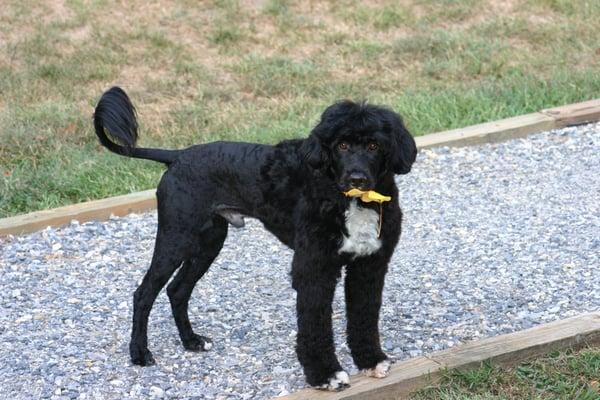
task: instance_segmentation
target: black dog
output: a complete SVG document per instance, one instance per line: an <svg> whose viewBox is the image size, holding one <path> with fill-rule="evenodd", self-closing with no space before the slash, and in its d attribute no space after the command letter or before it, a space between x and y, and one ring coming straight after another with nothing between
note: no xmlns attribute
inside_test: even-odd
<svg viewBox="0 0 600 400"><path fill-rule="evenodd" d="M133 364L150 365L155 362L147 346L147 325L149 313L157 295L175 271L179 270L167 289L175 321L184 347L191 351L208 350L213 346L210 340L193 332L188 315L188 302L195 284L206 272L221 250L230 224L236 227L244 226L244 216L258 218L270 232L295 251L292 266L292 284L297 293L297 354L309 384L323 389L338 390L348 386L349 379L336 358L332 329L332 300L342 267L346 266L345 291L348 343L355 364L370 376L385 377L389 368L389 360L380 347L378 321L385 275L388 264L400 235L402 218L394 174L408 174L416 156L415 142L396 113L385 108L345 100L328 107L307 139L284 141L274 146L244 143L220 142L198 145L182 150L136 148L137 126L134 107L123 90L115 86L103 94L95 110L94 121L96 133L103 145L117 154L162 162L168 166L157 189L158 231L151 265L134 295L133 325L130 352ZM343 195L351 188L376 191L393 199L382 204L368 203Z"/></svg>

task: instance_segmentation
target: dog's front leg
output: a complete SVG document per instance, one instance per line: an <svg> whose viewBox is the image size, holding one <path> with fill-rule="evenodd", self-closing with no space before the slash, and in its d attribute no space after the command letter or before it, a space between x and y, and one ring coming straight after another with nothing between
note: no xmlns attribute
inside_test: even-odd
<svg viewBox="0 0 600 400"><path fill-rule="evenodd" d="M357 367L369 376L380 378L387 376L390 366L390 361L381 348L378 325L379 314L382 300L382 294L384 283L384 279L387 269L387 263L377 257L370 257L356 260L347 266L345 282L345 294L347 314L347 338L353 359Z"/></svg>
<svg viewBox="0 0 600 400"><path fill-rule="evenodd" d="M297 345L296 349L299 360L303 368L308 384L319 389L334 390L341 390L348 386L349 382L348 374L342 369L336 357L333 337L332 322L332 303L336 285L341 268L329 265L323 260L318 260L317 253L301 252L297 251L294 257L292 269L292 284L297 293L297 320L298 324Z"/></svg>

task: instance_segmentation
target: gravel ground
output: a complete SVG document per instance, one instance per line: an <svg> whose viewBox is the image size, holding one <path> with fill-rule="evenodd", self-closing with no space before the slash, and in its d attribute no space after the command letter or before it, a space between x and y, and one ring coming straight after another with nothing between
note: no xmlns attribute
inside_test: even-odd
<svg viewBox="0 0 600 400"><path fill-rule="evenodd" d="M14 399L59 398L137 399L143 397L245 399L266 398L304 387L304 380L294 352L295 325L294 298L288 274L292 253L251 220L243 230L231 229L225 247L212 269L199 283L191 300L191 316L198 332L214 338L215 348L207 353L186 353L180 345L165 292L158 297L150 319L149 343L159 365L147 368L130 366L127 350L130 328L132 294L149 264L155 229L155 213L150 213L47 230L20 237L0 238L0 385L2 397ZM470 340L520 330L534 325L600 309L600 124L535 135L503 144L456 149L441 148L421 152L412 173L398 178L405 215L404 231L388 275L381 321L383 346L390 355L403 360ZM336 293L334 321L338 351L343 366L354 374L343 334L345 322L342 291Z"/></svg>

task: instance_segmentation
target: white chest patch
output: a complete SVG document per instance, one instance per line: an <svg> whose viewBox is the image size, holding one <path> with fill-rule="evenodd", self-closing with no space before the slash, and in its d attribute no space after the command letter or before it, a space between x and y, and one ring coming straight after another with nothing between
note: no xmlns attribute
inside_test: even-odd
<svg viewBox="0 0 600 400"><path fill-rule="evenodd" d="M349 236L343 236L343 241L338 253L354 253L355 256L365 256L373 253L380 249L381 245L381 241L378 237L378 232L379 216L377 212L368 208L359 207L356 200L352 200L348 208L345 213L346 226Z"/></svg>

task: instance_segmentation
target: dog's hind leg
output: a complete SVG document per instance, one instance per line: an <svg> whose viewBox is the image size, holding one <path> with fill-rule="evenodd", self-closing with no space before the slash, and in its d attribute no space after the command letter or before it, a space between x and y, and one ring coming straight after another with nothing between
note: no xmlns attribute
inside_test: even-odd
<svg viewBox="0 0 600 400"><path fill-rule="evenodd" d="M185 257L183 240L168 235L161 231L159 226L153 257L150 268L145 275L140 285L134 293L133 325L130 346L130 355L132 363L143 366L152 365L156 362L147 346L147 330L148 318L153 304L158 294L167 282L173 273L181 264Z"/></svg>
<svg viewBox="0 0 600 400"><path fill-rule="evenodd" d="M212 342L209 338L198 335L193 331L188 314L188 303L193 290L197 282L206 272L221 250L227 234L228 226L227 222L223 218L216 216L213 221L213 227L201 234L200 238L199 249L195 256L185 261L182 267L167 288L167 292L169 297L173 314L183 346L188 350L195 351L208 351L212 346Z"/></svg>

